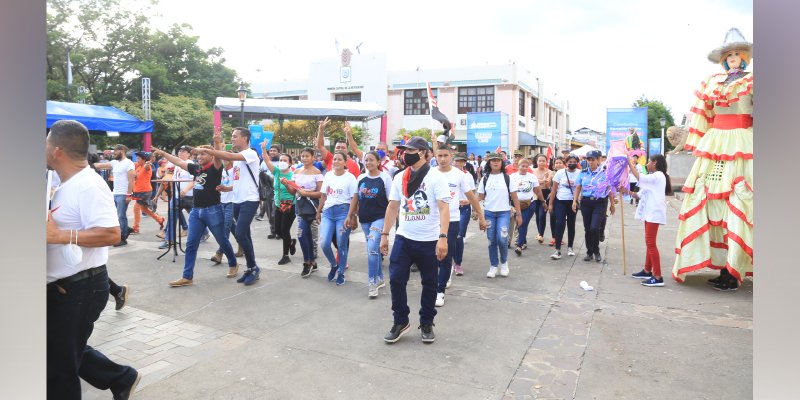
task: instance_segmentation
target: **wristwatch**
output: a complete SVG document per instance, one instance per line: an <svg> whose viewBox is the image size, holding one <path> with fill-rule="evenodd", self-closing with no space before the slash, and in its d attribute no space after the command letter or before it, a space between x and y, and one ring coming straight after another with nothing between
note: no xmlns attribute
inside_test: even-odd
<svg viewBox="0 0 800 400"><path fill-rule="evenodd" d="M438 237L441 238L447 238L447 234L443 233L440 233Z"/></svg>

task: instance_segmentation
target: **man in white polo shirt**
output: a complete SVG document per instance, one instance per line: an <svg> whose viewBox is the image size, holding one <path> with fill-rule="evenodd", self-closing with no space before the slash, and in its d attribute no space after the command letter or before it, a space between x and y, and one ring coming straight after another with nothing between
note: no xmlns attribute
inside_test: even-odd
<svg viewBox="0 0 800 400"><path fill-rule="evenodd" d="M87 158L89 137L87 128L77 121L63 120L53 124L46 140L46 152L47 166L58 173L61 183L52 198L46 226L47 262L47 399L81 399L81 383L79 377L101 390L111 390L114 399L128 399L133 392L141 375L131 367L117 364L87 344L95 323L108 301L109 283L106 267L109 246L119 242L120 231L112 194L103 179L88 166Z"/></svg>

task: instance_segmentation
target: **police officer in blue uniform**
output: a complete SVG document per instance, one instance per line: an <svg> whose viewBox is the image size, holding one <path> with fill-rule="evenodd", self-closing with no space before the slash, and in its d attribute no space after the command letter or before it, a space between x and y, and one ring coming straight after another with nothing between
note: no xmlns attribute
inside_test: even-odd
<svg viewBox="0 0 800 400"><path fill-rule="evenodd" d="M613 199L609 199L610 186L606 184L606 171L600 165L600 158L602 154L599 150L591 150L585 156L589 168L581 170L575 190L572 208L576 213L579 206L581 211L585 230L585 238L587 253L583 260L588 262L593 259L597 262L602 262L599 247L601 232L605 225L606 211L609 206L612 216L615 211Z"/></svg>

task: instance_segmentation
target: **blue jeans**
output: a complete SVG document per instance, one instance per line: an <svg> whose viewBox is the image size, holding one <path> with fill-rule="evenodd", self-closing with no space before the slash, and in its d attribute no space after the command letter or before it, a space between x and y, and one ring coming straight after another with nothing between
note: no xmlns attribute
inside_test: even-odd
<svg viewBox="0 0 800 400"><path fill-rule="evenodd" d="M175 223L173 213L177 215L182 229L187 232L188 226L183 214L180 202L180 198L179 200L174 198L170 200L170 207L168 211L167 225L165 229L165 240L169 240L171 238L172 230L175 229Z"/></svg>
<svg viewBox="0 0 800 400"><path fill-rule="evenodd" d="M461 265L463 260L464 240L468 226L470 221L472 210L471 205L467 204L459 207L460 213L460 219L458 236L456 240L455 249L453 256L455 265Z"/></svg>
<svg viewBox="0 0 800 400"><path fill-rule="evenodd" d="M510 220L510 211L502 211L496 212L485 210L485 218L489 226L487 230L487 237L489 241L488 247L490 263L491 266L497 266L501 263L507 262L508 250L508 232ZM499 253L499 264L498 261L498 251Z"/></svg>
<svg viewBox="0 0 800 400"><path fill-rule="evenodd" d="M107 303L109 295L108 273L104 269L96 275L77 281L65 284L60 283L48 284L46 288L47 307L46 312L46 343L47 399L81 400L81 385L79 377L98 389L105 390L111 389L112 393L118 393L131 385L136 377L136 371L130 367L117 364L87 344L94 325ZM56 285L60 286L65 293L61 293Z"/></svg>
<svg viewBox="0 0 800 400"><path fill-rule="evenodd" d="M128 221L127 216L128 202L126 201L127 195L114 195L114 199L117 212L118 219L120 226L121 235L121 239L125 240L128 236Z"/></svg>
<svg viewBox="0 0 800 400"><path fill-rule="evenodd" d="M410 310L407 303L407 293L406 288L410 273L410 267L412 263L416 264L421 276L422 289L420 303L420 324L432 324L437 312L435 308L438 262L436 255L436 241L416 241L408 239L400 235L396 235L391 251L389 269L393 316L395 324L404 325L408 323Z"/></svg>
<svg viewBox="0 0 800 400"><path fill-rule="evenodd" d="M229 241L229 236L232 231L232 229L235 230L235 222L233 216L234 203L221 203L222 211L224 219L222 235ZM223 251L221 247L217 248L217 252L222 253Z"/></svg>
<svg viewBox="0 0 800 400"><path fill-rule="evenodd" d="M538 204L538 201L534 201L528 208L521 211L522 224L518 226L518 236L516 242L516 246L522 246L523 244L527 244L527 235L529 224L531 220L535 213L534 204Z"/></svg>
<svg viewBox="0 0 800 400"><path fill-rule="evenodd" d="M444 260L438 262L438 282L437 293L445 293L446 284L450 277L452 269L453 257L456 247L457 238L459 235L460 221L452 221L449 223L447 236L448 250L447 254Z"/></svg>
<svg viewBox="0 0 800 400"><path fill-rule="evenodd" d="M306 220L303 216L297 215L298 228L297 229L297 239L300 244L301 249L304 258L304 262L311 263L313 264L316 260L316 256L312 228L315 221L314 219Z"/></svg>
<svg viewBox="0 0 800 400"><path fill-rule="evenodd" d="M381 233L384 225L384 219L383 218L370 222L362 222L361 227L365 235L368 259L368 275L370 284L377 284L385 279L384 278L382 270L380 248Z"/></svg>
<svg viewBox="0 0 800 400"><path fill-rule="evenodd" d="M349 204L335 205L323 210L320 225L320 245L332 268L337 266L340 274L344 274L347 263L347 259L350 229L343 227L349 210ZM337 251L339 259L338 266L331 247L334 231L336 232L337 242Z"/></svg>
<svg viewBox="0 0 800 400"><path fill-rule="evenodd" d="M253 268L257 267L254 254L253 242L252 242L250 226L256 214L259 205L259 201L244 201L243 203L234 203L234 217L236 224L234 235L239 245L242 249L246 258L247 268Z"/></svg>
<svg viewBox="0 0 800 400"><path fill-rule="evenodd" d="M209 228L226 257L230 267L236 266L237 262L234 251L227 237L224 233L224 217L221 205L217 204L209 207L194 207L189 215L189 228L185 253L185 264L183 274L183 278L191 280L193 277L193 272L200 240L206 229Z"/></svg>

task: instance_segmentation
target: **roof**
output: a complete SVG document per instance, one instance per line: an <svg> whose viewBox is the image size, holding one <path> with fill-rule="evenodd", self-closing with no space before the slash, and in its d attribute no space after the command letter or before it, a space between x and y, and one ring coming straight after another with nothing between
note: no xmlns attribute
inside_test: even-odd
<svg viewBox="0 0 800 400"><path fill-rule="evenodd" d="M255 99L249 98L244 101L244 112L251 114L257 114L261 117L273 119L282 117L292 119L315 119L327 117L343 120L369 120L381 117L386 114L386 109L375 103L357 102L329 101L294 100ZM239 98L217 97L214 109L224 112L239 112L243 109Z"/></svg>
<svg viewBox="0 0 800 400"><path fill-rule="evenodd" d="M101 106L84 104L53 101L47 101L46 110L47 128L50 128L57 120L77 120L86 126L89 131L114 131L122 133L138 133L153 132L153 121L143 121L117 108L110 106Z"/></svg>

